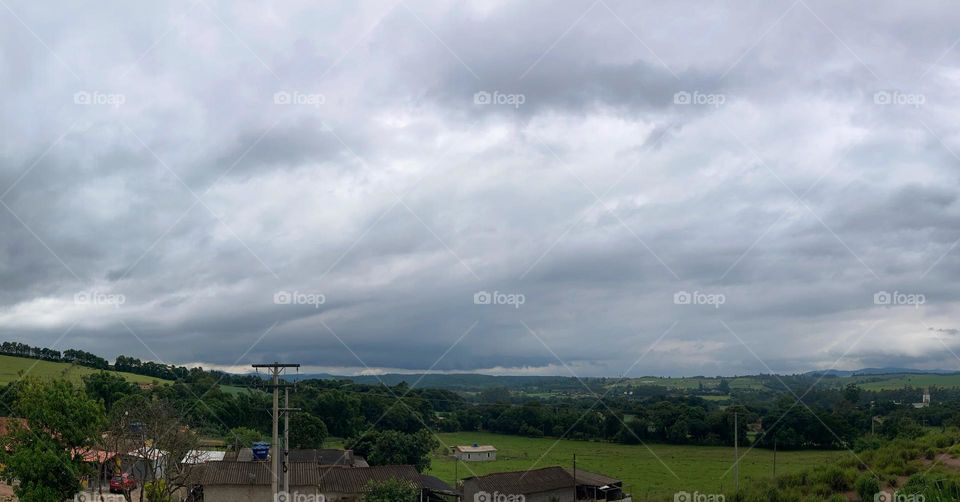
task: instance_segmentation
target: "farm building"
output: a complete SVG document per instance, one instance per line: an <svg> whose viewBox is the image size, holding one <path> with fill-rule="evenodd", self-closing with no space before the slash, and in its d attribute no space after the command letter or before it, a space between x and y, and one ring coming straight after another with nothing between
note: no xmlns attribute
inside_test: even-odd
<svg viewBox="0 0 960 502"><path fill-rule="evenodd" d="M611 501L630 502L630 496L622 492L622 484L620 480L578 469L574 480L573 470L560 467L547 467L528 471L505 472L467 478L463 480L461 488L461 500L480 502L522 501L527 502L574 502L574 486L576 490L576 500Z"/></svg>
<svg viewBox="0 0 960 502"><path fill-rule="evenodd" d="M291 500L320 500L334 502L359 502L369 482L395 479L408 480L420 489L420 501L440 502L455 498L456 494L451 488L438 479L422 475L412 466L404 465L365 467L323 466L310 462L289 463ZM265 462L222 461L206 463L201 482L204 502L256 502L272 500L271 487L272 474L270 464Z"/></svg>
<svg viewBox="0 0 960 502"><path fill-rule="evenodd" d="M496 460L496 454L497 450L494 446L473 444L472 446L457 446L453 448L454 457L462 461L491 461Z"/></svg>

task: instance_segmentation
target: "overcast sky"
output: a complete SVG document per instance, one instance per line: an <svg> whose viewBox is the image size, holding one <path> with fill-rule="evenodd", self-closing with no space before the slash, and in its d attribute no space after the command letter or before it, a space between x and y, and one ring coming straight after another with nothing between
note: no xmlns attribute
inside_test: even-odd
<svg viewBox="0 0 960 502"><path fill-rule="evenodd" d="M422 370L594 376L732 374L889 366L958 369L960 240L960 12L952 2L736 2L528 1L372 2L95 2L59 4L4 0L0 8L0 339L163 361L246 370L251 363L279 360L337 373Z"/></svg>

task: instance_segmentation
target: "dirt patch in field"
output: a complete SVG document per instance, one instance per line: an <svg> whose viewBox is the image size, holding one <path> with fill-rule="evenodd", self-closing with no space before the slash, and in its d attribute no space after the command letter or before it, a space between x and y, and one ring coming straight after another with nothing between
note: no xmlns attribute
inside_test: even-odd
<svg viewBox="0 0 960 502"><path fill-rule="evenodd" d="M12 487L4 483L0 483L0 501L5 502L15 502L18 500L14 495Z"/></svg>
<svg viewBox="0 0 960 502"><path fill-rule="evenodd" d="M943 453L936 456L933 462L939 465L943 465L949 467L953 469L960 470L960 459L954 457L947 453ZM927 463L931 463L929 460Z"/></svg>

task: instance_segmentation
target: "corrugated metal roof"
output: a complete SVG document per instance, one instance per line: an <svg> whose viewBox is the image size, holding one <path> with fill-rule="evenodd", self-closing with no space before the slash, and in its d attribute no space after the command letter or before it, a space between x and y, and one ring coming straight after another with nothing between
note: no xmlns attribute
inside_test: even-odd
<svg viewBox="0 0 960 502"><path fill-rule="evenodd" d="M470 446L459 445L454 448L459 452L470 453L497 452L497 450L494 446L490 445L486 445Z"/></svg>
<svg viewBox="0 0 960 502"><path fill-rule="evenodd" d="M576 470L577 485L597 486L598 487L606 485L619 485L623 482L618 479L609 477L601 474L585 471L581 469ZM572 476L572 469L568 468L564 469Z"/></svg>
<svg viewBox="0 0 960 502"><path fill-rule="evenodd" d="M566 487L573 487L573 477L561 467L547 467L526 471L504 472L469 478L477 482L479 490L492 493L496 492L508 494L527 494L554 490Z"/></svg>
<svg viewBox="0 0 960 502"><path fill-rule="evenodd" d="M418 487L424 488L420 475L413 466L405 465L364 467L321 466L311 462L288 463L291 486L317 486L322 492L361 493L370 481L383 481L391 479L402 479L410 481ZM272 479L271 462L248 462L223 461L207 463L202 485L269 485Z"/></svg>
<svg viewBox="0 0 960 502"><path fill-rule="evenodd" d="M465 479L477 481L479 490L490 492L496 492L510 494L522 494L535 493L573 487L574 481L571 470L555 466L526 471L521 471L497 473ZM603 475L577 469L577 485L600 486L617 484L621 481Z"/></svg>
<svg viewBox="0 0 960 502"><path fill-rule="evenodd" d="M434 492L455 495L456 493L451 487L439 478L432 476L421 474L420 476L423 487Z"/></svg>
<svg viewBox="0 0 960 502"><path fill-rule="evenodd" d="M354 456L352 450L328 449L291 449L289 452L289 462L311 462L323 465L355 465ZM251 448L242 448L237 452L235 457L231 456L227 456L224 460L229 460L244 461L248 462L253 461L253 454Z"/></svg>
<svg viewBox="0 0 960 502"><path fill-rule="evenodd" d="M395 465L393 466L379 466L363 468L321 467L321 478L318 484L322 492L355 493L362 493L370 482L380 482L392 479L399 479L409 481L419 488L424 488L420 475L412 465Z"/></svg>

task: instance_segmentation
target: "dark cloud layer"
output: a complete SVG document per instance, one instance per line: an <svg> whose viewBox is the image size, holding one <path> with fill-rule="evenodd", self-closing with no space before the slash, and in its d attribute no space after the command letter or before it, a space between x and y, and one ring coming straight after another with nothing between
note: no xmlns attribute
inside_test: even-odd
<svg viewBox="0 0 960 502"><path fill-rule="evenodd" d="M598 375L642 374L721 374L878 366L956 368L956 280L960 271L958 89L960 50L955 46L959 13L940 4L776 2L728 5L675 2L381 2L224 4L201 1L148 6L117 3L54 8L18 1L0 12L0 203L0 339L239 369L253 362L282 359L329 371L441 370Z"/></svg>

